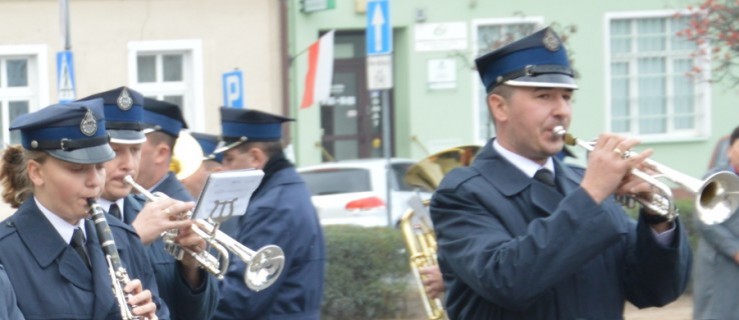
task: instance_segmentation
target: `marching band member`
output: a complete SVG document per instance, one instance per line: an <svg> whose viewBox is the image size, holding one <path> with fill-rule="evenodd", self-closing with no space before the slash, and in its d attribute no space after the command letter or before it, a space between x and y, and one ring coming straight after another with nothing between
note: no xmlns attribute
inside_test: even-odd
<svg viewBox="0 0 739 320"><path fill-rule="evenodd" d="M161 192L173 198L184 201L191 201L195 200L177 178L174 172L170 171L170 167L174 150L181 130L188 128L179 106L163 101L148 98L144 98L144 115L142 120L145 128L146 140L142 147L141 162L147 164L140 167L137 183L151 192ZM196 157L198 155L186 155Z"/></svg>
<svg viewBox="0 0 739 320"><path fill-rule="evenodd" d="M23 320L24 318L17 305L17 299L11 283L10 282L5 271L4 267L0 264L0 319L17 320Z"/></svg>
<svg viewBox="0 0 739 320"><path fill-rule="evenodd" d="M567 165L555 157L563 148L563 139L552 131L555 126L569 126L572 114L571 99L576 86L565 49L558 36L549 27L480 57L476 61L478 71L487 90L487 104L495 125L496 135L479 153L471 166L458 168L447 174L432 198L430 210L438 241L438 258L446 288L446 309L450 319L622 319L626 300L638 307L662 306L678 298L686 288L690 272L691 254L684 228L678 219L671 220L642 207L638 223L628 217L611 195L650 192L651 186L628 173L650 155L650 150L631 157L624 157L624 152L635 146L637 141L608 134L599 135L585 170Z"/></svg>
<svg viewBox="0 0 739 320"><path fill-rule="evenodd" d="M204 159L198 169L191 175L181 180L184 186L193 197L197 199L200 195L204 187L210 173L222 170L222 154L213 154L220 140L220 137L216 135L204 133L192 132L191 134L199 144L204 155Z"/></svg>
<svg viewBox="0 0 739 320"><path fill-rule="evenodd" d="M205 245L204 240L191 231L192 221L172 219L173 215L181 214L192 209L195 204L174 199L164 199L144 204L131 194L132 186L122 180L128 175L138 180L142 147L146 140L143 121L144 114L143 97L139 92L125 87L115 89L95 94L80 100L85 100L101 98L103 102L107 128L111 137L110 145L115 153L114 158L104 164L108 174L100 201L102 207L134 228L144 243L153 268L160 295L169 308L172 319L207 319L212 315L218 298L216 284L191 256L186 254L181 261L177 261L166 251L160 235L166 230L180 229L177 244L199 252Z"/></svg>
<svg viewBox="0 0 739 320"><path fill-rule="evenodd" d="M53 105L32 113L20 115L12 122L10 130L20 130L22 146L11 146L6 149L0 174L3 184L3 199L19 210L0 225L0 259L17 294L19 307L27 319L121 319L120 310L112 290L112 281L105 256L92 221L88 219L90 211L87 201L100 195L106 175L103 163L115 157L109 143L100 99L64 105ZM157 286L145 249L135 231L127 225L108 216L109 224L123 264L131 278L138 278L125 285L124 291L131 295L127 300L134 314L150 319L168 319L168 309L159 299Z"/></svg>
<svg viewBox="0 0 739 320"><path fill-rule="evenodd" d="M245 265L242 260L232 260L224 279L219 286L221 298L214 319L319 319L325 266L325 247L322 230L310 198L310 194L304 182L284 155L281 140L281 124L291 119L259 111L221 107L222 134L225 146L215 151L223 154L223 170L230 170L254 168L263 170L265 174L259 186L252 196L245 214L226 221L222 230L230 231L229 235L247 247L257 248L270 244L278 245L284 252L284 269L278 279L269 287L258 292L248 289L244 283Z"/></svg>

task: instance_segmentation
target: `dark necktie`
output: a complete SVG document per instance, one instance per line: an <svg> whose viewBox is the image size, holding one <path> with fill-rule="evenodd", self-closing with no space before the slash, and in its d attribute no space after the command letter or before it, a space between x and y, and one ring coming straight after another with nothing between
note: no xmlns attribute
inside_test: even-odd
<svg viewBox="0 0 739 320"><path fill-rule="evenodd" d="M541 168L535 173L534 178L545 184L549 186L556 187L554 178L554 174L549 170L545 168Z"/></svg>
<svg viewBox="0 0 739 320"><path fill-rule="evenodd" d="M85 237L80 227L76 227L74 231L70 244L74 249L78 253L90 270L91 268L91 263L87 251L85 247Z"/></svg>
<svg viewBox="0 0 739 320"><path fill-rule="evenodd" d="M109 208L109 209L108 213L113 216L120 220L121 220L121 213L119 208L116 203L113 203Z"/></svg>

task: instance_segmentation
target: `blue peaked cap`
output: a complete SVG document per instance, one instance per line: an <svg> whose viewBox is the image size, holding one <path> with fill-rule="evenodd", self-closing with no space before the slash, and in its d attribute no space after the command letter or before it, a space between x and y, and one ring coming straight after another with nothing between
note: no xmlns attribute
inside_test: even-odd
<svg viewBox="0 0 739 320"><path fill-rule="evenodd" d="M144 107L143 122L145 127L154 131L161 131L174 137L178 137L181 130L188 127L183 117L182 112L179 106L171 103L149 98L144 98Z"/></svg>
<svg viewBox="0 0 739 320"><path fill-rule="evenodd" d="M195 132L191 132L191 134L196 140L199 144L202 150L206 160L213 160L222 163L223 153L214 154L214 150L215 151L220 141L220 137L216 135L204 133Z"/></svg>
<svg viewBox="0 0 739 320"><path fill-rule="evenodd" d="M106 121L106 128L110 134L111 138L111 142L117 143L130 144L143 143L146 139L145 135L141 132L143 128L142 122L143 118L143 103L144 99L142 94L132 89L125 87L121 87L92 95L77 101L83 101L98 98L103 98L104 110Z"/></svg>
<svg viewBox="0 0 739 320"><path fill-rule="evenodd" d="M557 34L550 28L545 28L537 32L477 58L475 63L483 84L488 92L501 84L505 84L513 86L566 88L578 89L573 77L573 71L570 66L566 50Z"/></svg>
<svg viewBox="0 0 739 320"><path fill-rule="evenodd" d="M22 146L26 149L44 151L58 159L69 162L83 164L89 164L106 162L114 158L115 154L109 144L109 136L105 129L106 124L101 98L87 101L52 105L31 113L23 114L14 119L9 130L20 130Z"/></svg>
<svg viewBox="0 0 739 320"><path fill-rule="evenodd" d="M294 119L251 109L247 110L245 109L226 107L221 107L222 142L227 146L218 149L214 152L220 153L236 146L242 142L251 141L277 141L281 139L282 127L282 123L288 121L294 121Z"/></svg>

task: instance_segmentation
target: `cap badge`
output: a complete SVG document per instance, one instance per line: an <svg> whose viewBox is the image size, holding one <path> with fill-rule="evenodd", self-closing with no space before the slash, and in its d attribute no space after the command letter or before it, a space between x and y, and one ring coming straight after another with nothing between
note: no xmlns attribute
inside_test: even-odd
<svg viewBox="0 0 739 320"><path fill-rule="evenodd" d="M542 39L542 43L546 49L550 50L551 51L556 51L560 48L561 44L561 43L560 39L556 36L552 30L547 30L543 38Z"/></svg>
<svg viewBox="0 0 739 320"><path fill-rule="evenodd" d="M116 101L119 108L125 111L129 110L133 104L133 101L130 95L126 89L124 88L119 96Z"/></svg>
<svg viewBox="0 0 739 320"><path fill-rule="evenodd" d="M83 134L87 136L92 136L96 133L97 129L97 123L95 118L91 110L87 108L87 111L80 124L80 129Z"/></svg>

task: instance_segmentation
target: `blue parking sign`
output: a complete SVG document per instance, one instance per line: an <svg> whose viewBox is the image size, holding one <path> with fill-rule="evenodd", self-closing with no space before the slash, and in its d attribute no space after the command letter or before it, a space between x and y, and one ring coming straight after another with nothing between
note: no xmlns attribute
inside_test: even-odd
<svg viewBox="0 0 739 320"><path fill-rule="evenodd" d="M244 94L243 73L239 70L235 70L235 71L224 73L222 78L223 86L223 96L224 106L240 108L244 108Z"/></svg>
<svg viewBox="0 0 739 320"><path fill-rule="evenodd" d="M367 8L366 13L367 17L366 36L366 47L367 55L374 55L389 54L393 51L392 44L392 32L390 16L389 0L369 0L367 3Z"/></svg>

